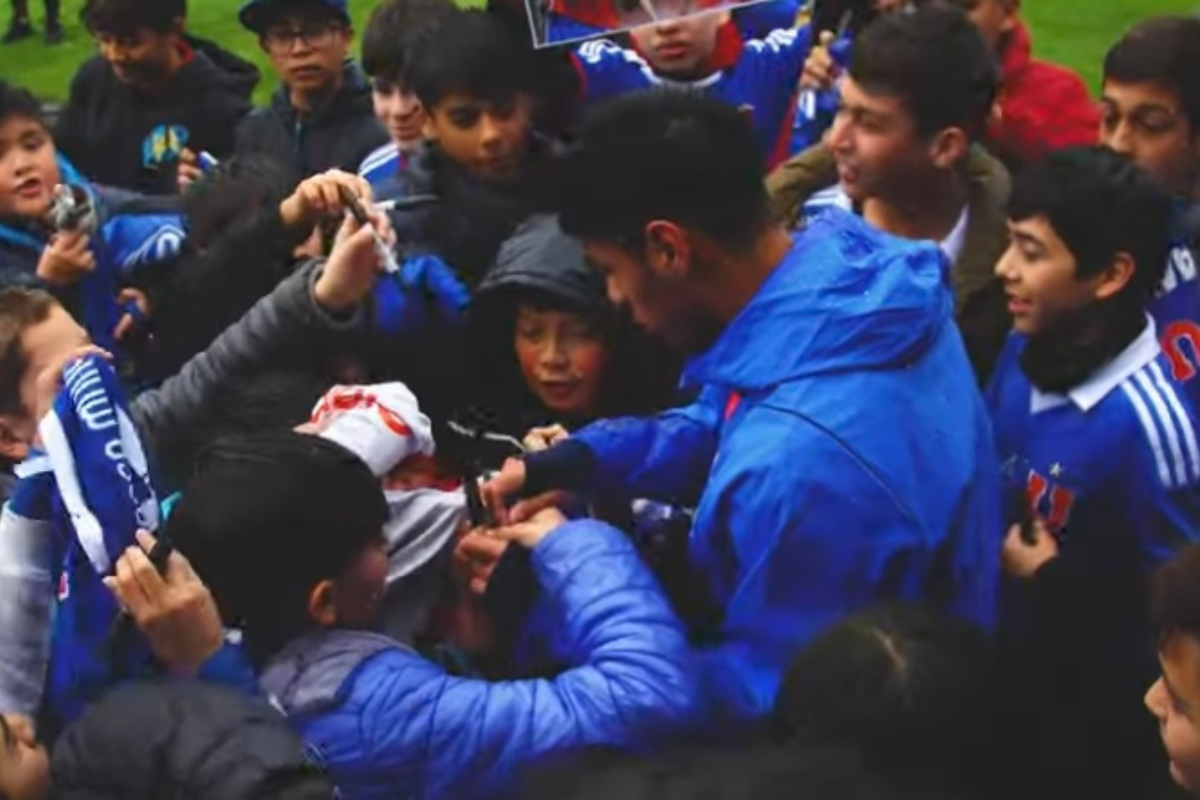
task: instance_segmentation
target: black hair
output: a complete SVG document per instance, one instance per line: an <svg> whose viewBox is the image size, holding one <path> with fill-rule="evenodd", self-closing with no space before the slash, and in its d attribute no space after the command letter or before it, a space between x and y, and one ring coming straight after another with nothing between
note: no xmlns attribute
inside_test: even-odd
<svg viewBox="0 0 1200 800"><path fill-rule="evenodd" d="M256 661L267 658L310 626L306 603L312 590L321 580L337 578L382 532L388 510L377 479L358 455L321 437L285 431L219 440L199 457L196 472L167 522L166 531L212 592L226 623L243 629L247 646Z"/></svg>
<svg viewBox="0 0 1200 800"><path fill-rule="evenodd" d="M1119 252L1132 256L1137 269L1123 295L1137 307L1144 306L1161 283L1170 248L1172 202L1168 191L1151 175L1127 157L1100 145L1056 151L1016 176L1008 208L1009 218L1018 221L1043 216L1075 258L1077 278L1090 278L1105 271Z"/></svg>
<svg viewBox="0 0 1200 800"><path fill-rule="evenodd" d="M132 34L143 27L160 34L169 31L176 20L187 18L187 0L86 0L80 13L80 22L93 35L104 34L120 36Z"/></svg>
<svg viewBox="0 0 1200 800"><path fill-rule="evenodd" d="M34 95L23 87L0 79L0 125L15 117L23 117L45 126L45 119L41 105Z"/></svg>
<svg viewBox="0 0 1200 800"><path fill-rule="evenodd" d="M928 136L949 128L960 128L975 138L983 133L999 84L999 66L978 29L960 8L937 5L930 5L884 15L866 29L855 46L849 72L852 79L869 94L899 98L912 116L919 134Z"/></svg>
<svg viewBox="0 0 1200 800"><path fill-rule="evenodd" d="M264 0L244 5L239 13L239 19L244 26L263 37L268 29L283 20L294 18L304 21L335 22L348 28L353 22L346 12L321 0Z"/></svg>
<svg viewBox="0 0 1200 800"><path fill-rule="evenodd" d="M397 83L406 88L411 85L411 70L415 55L422 43L435 37L442 23L460 11L450 0L387 0L372 12L363 34L362 47L362 67L368 75Z"/></svg>
<svg viewBox="0 0 1200 800"><path fill-rule="evenodd" d="M1195 136L1200 136L1200 18L1181 16L1156 17L1142 22L1133 28L1110 49L1104 61L1104 79L1127 83L1154 83L1176 94Z"/></svg>
<svg viewBox="0 0 1200 800"><path fill-rule="evenodd" d="M213 172L197 182L183 195L183 207L188 233L189 246L199 251L209 246L227 230L240 222L248 222L254 212L263 207L277 206L294 192L299 182L298 174L285 163L267 154L253 153L244 155L236 155L220 163Z"/></svg>
<svg viewBox="0 0 1200 800"><path fill-rule="evenodd" d="M1168 561L1162 565L1152 574L1150 582L1150 619L1160 645L1173 635L1182 634L1188 635L1200 641L1200 545L1192 544L1182 548Z"/></svg>
<svg viewBox="0 0 1200 800"><path fill-rule="evenodd" d="M947 776L986 755L985 737L990 718L984 709L996 689L992 650L985 633L975 627L925 605L889 603L858 613L822 633L808 645L787 669L777 701L776 713L784 731L805 742L839 743L860 748L881 771Z"/></svg>
<svg viewBox="0 0 1200 800"><path fill-rule="evenodd" d="M821 800L900 800L901 795L893 792L876 776L853 749L835 746L799 750L758 744L723 750L687 749L647 758L607 752L590 753L573 759L540 764L528 772L522 796L528 800L607 800L614 797L629 800L789 800L796 798L815 798ZM925 793L919 800L935 800Z"/></svg>
<svg viewBox="0 0 1200 800"><path fill-rule="evenodd" d="M750 119L732 105L694 93L662 89L626 95L600 106L586 119L575 147L563 159L556 177L555 199L563 230L578 238L616 242L641 252L644 227L654 219L670 220L708 236L734 250L749 249L772 222L772 212L762 178L762 154L756 142Z"/></svg>
<svg viewBox="0 0 1200 800"><path fill-rule="evenodd" d="M411 59L409 74L412 88L426 109L432 111L448 95L459 93L484 102L500 104L507 103L522 94L536 96L540 88L537 59L528 41L502 20L483 11L467 10L447 17L438 28L437 36L424 39Z"/></svg>

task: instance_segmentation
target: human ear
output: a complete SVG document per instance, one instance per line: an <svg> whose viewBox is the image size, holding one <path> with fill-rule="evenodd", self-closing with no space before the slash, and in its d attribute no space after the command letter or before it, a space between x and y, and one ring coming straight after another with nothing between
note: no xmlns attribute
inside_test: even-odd
<svg viewBox="0 0 1200 800"><path fill-rule="evenodd" d="M970 139L964 130L958 128L948 128L936 134L930 145L930 153L933 163L937 168L945 170L954 168L965 159L971 144Z"/></svg>
<svg viewBox="0 0 1200 800"><path fill-rule="evenodd" d="M308 599L308 611L310 619L322 628L332 628L336 626L338 618L336 603L334 582L330 580L322 580L312 590Z"/></svg>
<svg viewBox="0 0 1200 800"><path fill-rule="evenodd" d="M646 227L644 233L644 251L645 259L651 270L661 277L677 280L686 278L691 271L692 249L687 236L683 229L672 221L651 221Z"/></svg>
<svg viewBox="0 0 1200 800"><path fill-rule="evenodd" d="M1122 292L1132 279L1137 269L1136 263L1132 256L1126 253L1117 253L1112 262L1095 280L1094 296L1096 300L1103 300L1111 298Z"/></svg>

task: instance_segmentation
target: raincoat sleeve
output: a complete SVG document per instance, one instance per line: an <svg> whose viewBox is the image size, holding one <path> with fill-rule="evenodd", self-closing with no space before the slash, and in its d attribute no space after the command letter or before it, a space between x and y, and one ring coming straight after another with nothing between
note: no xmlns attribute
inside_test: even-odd
<svg viewBox="0 0 1200 800"><path fill-rule="evenodd" d="M584 489L610 496L633 496L668 500L697 497L702 489L717 448L721 418L716 392L706 391L691 405L649 418L621 418L593 423L578 432L561 446L525 457L528 473L527 491L532 494L549 489Z"/></svg>

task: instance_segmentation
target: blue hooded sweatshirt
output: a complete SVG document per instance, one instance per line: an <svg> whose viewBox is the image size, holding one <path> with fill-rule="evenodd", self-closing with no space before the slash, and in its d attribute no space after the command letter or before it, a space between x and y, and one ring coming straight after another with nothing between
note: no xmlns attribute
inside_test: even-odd
<svg viewBox="0 0 1200 800"><path fill-rule="evenodd" d="M97 214L98 229L90 245L96 260L96 269L71 287L50 289L57 298L87 330L93 342L117 355L120 351L112 334L123 312L116 300L119 289L141 270L170 261L179 253L186 235L181 213L170 209L168 203L113 189L101 189L92 185L65 159L59 156L58 165L63 183L85 189ZM48 232L42 226L11 219L0 219L0 286L19 285L44 288L36 275L38 263L48 242Z"/></svg>
<svg viewBox="0 0 1200 800"><path fill-rule="evenodd" d="M1001 538L998 467L986 413L954 321L946 260L932 244L906 242L875 231L853 215L839 211L796 234L792 250L709 351L690 363L685 379L704 388L696 404L649 419L619 419L592 424L561 446L526 458L530 491L568 474L583 488L682 501L700 494L690 539L689 563L708 593L715 616L693 632L707 644L703 650L706 690L729 719L749 721L771 710L783 672L800 647L838 619L882 598L926 599L986 626L994 621Z"/></svg>

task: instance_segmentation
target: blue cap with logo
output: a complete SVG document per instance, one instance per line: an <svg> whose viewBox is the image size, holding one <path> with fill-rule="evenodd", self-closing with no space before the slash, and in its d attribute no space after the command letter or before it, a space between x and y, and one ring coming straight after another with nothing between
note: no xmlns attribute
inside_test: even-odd
<svg viewBox="0 0 1200 800"><path fill-rule="evenodd" d="M340 17L347 25L351 22L347 6L347 0L249 0L239 10L239 20L243 26L261 35L272 22L284 14L293 11L303 12L309 9L326 9L335 16Z"/></svg>

